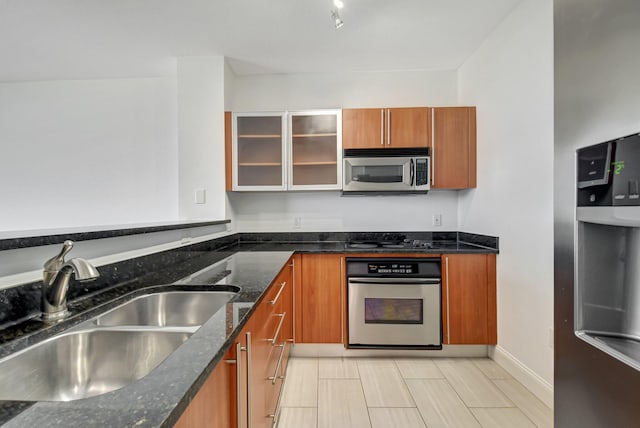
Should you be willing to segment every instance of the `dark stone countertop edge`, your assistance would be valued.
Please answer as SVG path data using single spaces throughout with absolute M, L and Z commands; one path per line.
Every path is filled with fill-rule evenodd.
M 58 233 L 50 235 L 45 235 L 4 238 L 0 238 L 0 251 L 48 245 L 58 244 L 68 240 L 79 241 L 126 236 L 140 234 L 200 227 L 230 223 L 232 220 L 226 219 L 224 220 L 189 222 L 178 222 L 171 224 L 161 224 L 148 226 L 132 227 L 81 232 Z

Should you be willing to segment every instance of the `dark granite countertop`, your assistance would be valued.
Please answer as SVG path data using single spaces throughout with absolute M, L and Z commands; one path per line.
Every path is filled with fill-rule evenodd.
M 24 402 L 0 402 L 0 417 L 10 418 L 19 413 L 2 426 L 11 427 L 40 426 L 84 427 L 89 426 L 147 427 L 172 426 L 228 349 L 262 296 L 265 289 L 275 278 L 293 252 L 286 251 L 253 252 L 219 252 L 211 254 L 211 259 L 218 259 L 218 263 L 183 280 L 175 286 L 147 287 L 139 288 L 98 308 L 83 313 L 58 329 L 68 328 L 112 307 L 141 294 L 169 289 L 202 289 L 201 281 L 216 282 L 210 288 L 228 289 L 227 285 L 240 286 L 240 292 L 227 306 L 227 310 L 220 310 L 201 327 L 182 345 L 148 375 L 120 389 L 94 397 L 66 402 L 38 402 L 30 406 Z M 13 352 L 44 339 L 43 332 L 39 338 L 30 337 L 14 341 L 2 347 L 4 352 Z M 154 275 L 138 282 L 137 286 L 154 282 Z
M 81 241 L 125 236 L 172 230 L 192 228 L 209 226 L 230 223 L 229 219 L 223 220 L 199 221 L 186 221 L 139 224 L 113 226 L 94 227 L 94 230 L 87 230 L 87 228 L 74 228 L 47 230 L 32 230 L 8 232 L 0 232 L 0 250 L 23 248 L 61 243 L 66 240 Z
M 290 251 L 304 253 L 338 253 L 351 254 L 355 255 L 364 253 L 387 254 L 418 254 L 431 255 L 453 253 L 497 253 L 497 250 L 477 245 L 458 242 L 451 242 L 435 244 L 433 248 L 388 248 L 380 247 L 363 249 L 357 248 L 348 248 L 344 242 L 291 243 L 271 242 L 262 242 L 260 243 L 241 243 L 236 247 L 238 251 Z
M 135 259 L 123 266 L 112 268 L 111 274 L 113 283 L 104 289 L 70 301 L 71 317 L 62 323 L 44 328 L 38 320 L 27 320 L 0 332 L 0 358 L 53 336 L 139 295 L 160 291 L 191 289 L 195 290 L 212 289 L 228 290 L 232 286 L 240 287 L 240 291 L 227 306 L 227 310 L 218 312 L 203 325 L 181 346 L 145 377 L 120 389 L 94 397 L 66 402 L 48 402 L 0 401 L 0 423 L 6 422 L 6 427 L 19 427 L 39 425 L 73 427 L 95 426 L 156 427 L 172 426 L 177 420 L 228 349 L 268 287 L 294 252 L 359 254 L 366 253 L 392 254 L 413 253 L 428 254 L 455 253 L 498 253 L 497 238 L 466 234 L 459 232 L 448 232 L 453 239 L 437 241 L 433 248 L 414 248 L 392 249 L 385 248 L 357 249 L 346 248 L 342 235 L 338 234 L 338 240 L 313 239 L 315 234 L 241 234 L 236 237 L 219 238 L 219 243 L 196 244 L 191 248 L 174 250 L 161 257 L 154 256 L 142 270 L 141 263 Z

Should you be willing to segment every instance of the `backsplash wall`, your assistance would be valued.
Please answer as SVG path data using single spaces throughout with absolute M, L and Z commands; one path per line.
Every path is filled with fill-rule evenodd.
M 228 193 L 232 229 L 237 232 L 257 232 L 264 231 L 275 232 L 298 231 L 408 231 L 413 230 L 436 231 L 457 230 L 458 191 L 431 191 L 426 195 L 360 196 L 341 196 L 340 192 L 331 191 L 327 192 L 238 192 Z M 442 215 L 442 225 L 437 227 L 432 226 L 432 217 L 435 213 Z

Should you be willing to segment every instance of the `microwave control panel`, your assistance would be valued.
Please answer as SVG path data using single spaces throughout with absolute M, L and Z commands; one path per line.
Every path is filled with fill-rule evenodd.
M 418 158 L 415 162 L 415 174 L 416 186 L 420 186 L 428 184 L 428 158 Z

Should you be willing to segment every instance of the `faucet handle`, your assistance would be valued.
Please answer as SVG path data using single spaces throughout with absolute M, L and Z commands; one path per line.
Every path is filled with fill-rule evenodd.
M 68 254 L 71 250 L 73 248 L 74 242 L 70 240 L 66 240 L 63 244 L 62 248 L 59 254 L 47 260 L 44 264 L 44 272 L 56 272 L 60 270 L 64 264 L 66 254 Z

